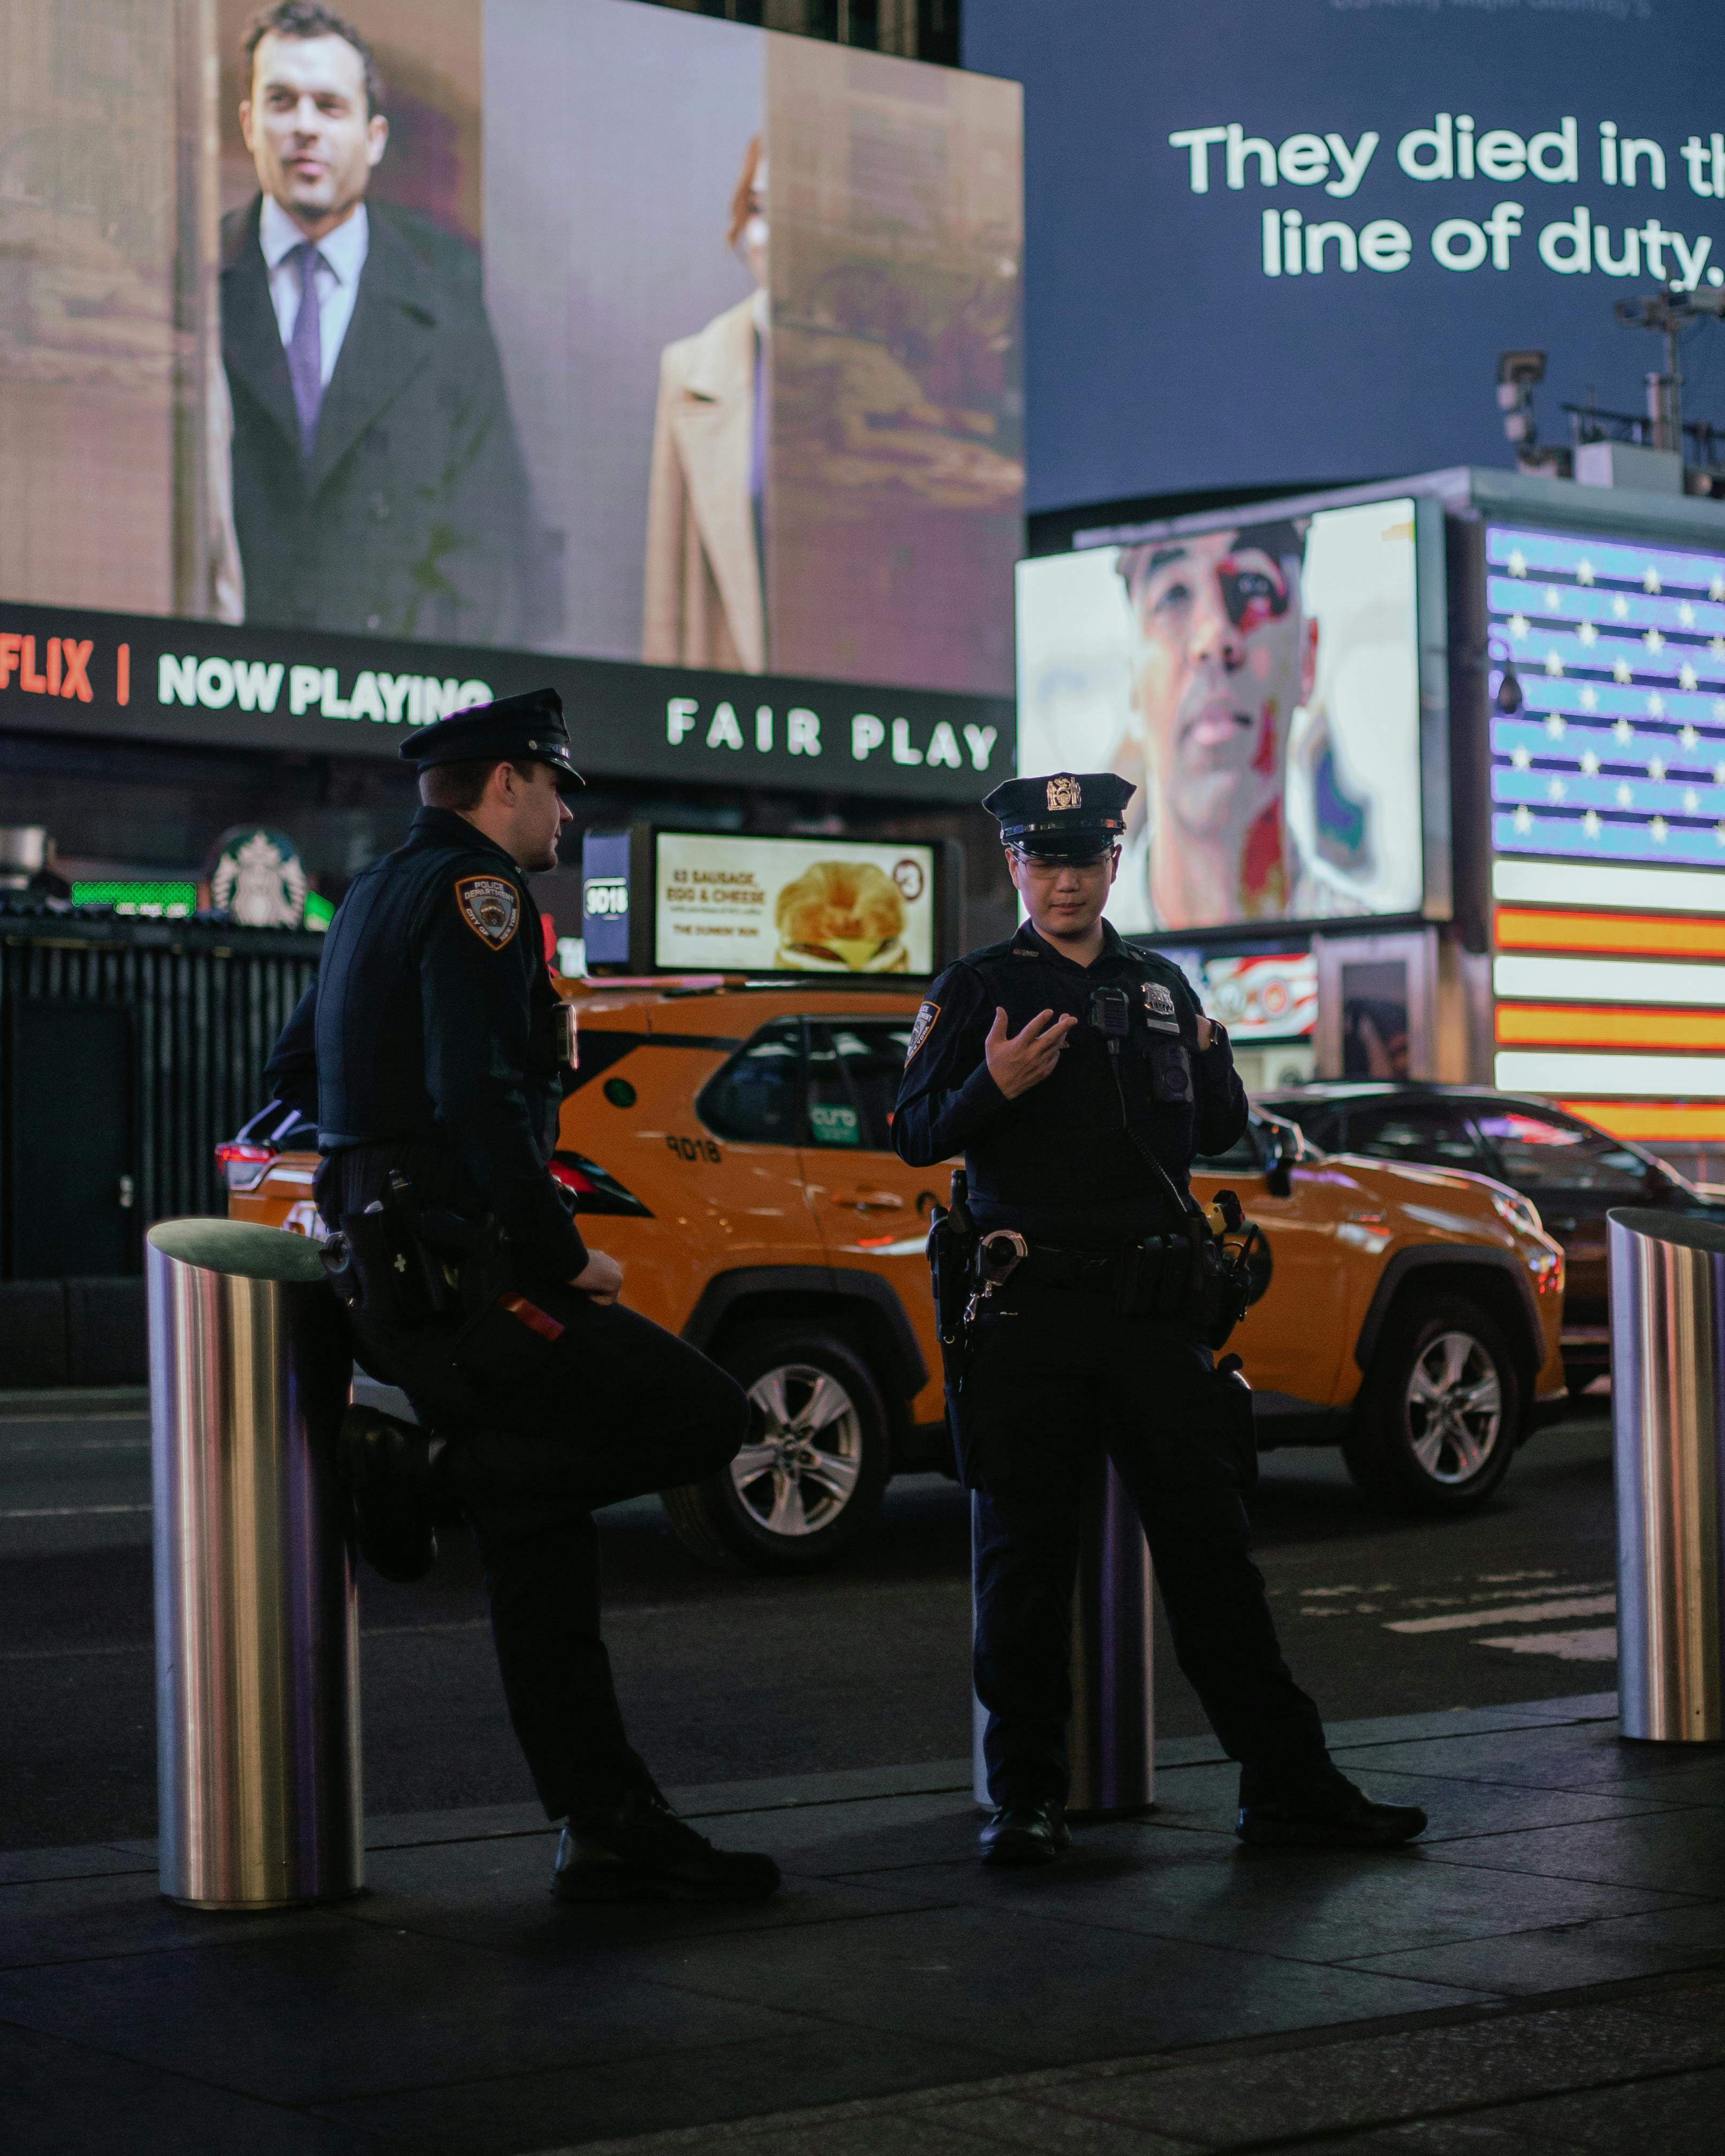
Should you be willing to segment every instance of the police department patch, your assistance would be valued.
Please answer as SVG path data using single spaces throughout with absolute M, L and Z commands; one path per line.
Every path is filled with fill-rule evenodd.
M 926 1040 L 939 1015 L 940 1005 L 926 1000 L 920 1006 L 916 1017 L 905 1058 L 906 1065 L 914 1057 Z
M 454 889 L 461 915 L 470 927 L 490 947 L 500 951 L 511 942 L 519 924 L 521 909 L 519 891 L 510 880 L 494 876 L 470 876 L 457 880 Z
M 1050 778 L 1046 783 L 1046 808 L 1051 812 L 1076 809 L 1082 806 L 1082 793 L 1079 780 L 1069 773 Z

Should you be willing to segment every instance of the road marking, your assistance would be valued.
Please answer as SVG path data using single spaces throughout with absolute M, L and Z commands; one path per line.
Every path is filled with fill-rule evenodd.
M 1476 1644 L 1523 1654 L 1541 1654 L 1567 1661 L 1615 1661 L 1619 1655 L 1615 1627 L 1604 1627 L 1543 1634 L 1538 1633 L 1483 1640 Z
M 0 1413 L 0 1428 L 13 1425 L 33 1426 L 146 1421 L 150 1419 L 147 1406 L 133 1410 L 99 1413 L 41 1413 L 22 1411 Z
M 1615 1612 L 1615 1594 L 1572 1596 L 1549 1601 L 1486 1609 L 1462 1610 L 1431 1617 L 1391 1621 L 1384 1628 L 1400 1634 L 1420 1635 L 1504 1623 L 1525 1624 L 1544 1622 L 1560 1618 L 1610 1614 Z
M 62 1454 L 74 1450 L 146 1450 L 151 1447 L 149 1437 L 102 1439 L 57 1440 L 12 1440 L 0 1435 L 0 1459 L 9 1459 L 18 1455 L 33 1452 Z
M 153 1642 L 146 1640 L 141 1642 L 81 1646 L 0 1650 L 0 1665 L 50 1661 L 65 1658 L 82 1658 L 151 1654 Z
M 149 1513 L 153 1507 L 147 1503 L 39 1508 L 0 1509 L 0 1520 L 15 1520 Z

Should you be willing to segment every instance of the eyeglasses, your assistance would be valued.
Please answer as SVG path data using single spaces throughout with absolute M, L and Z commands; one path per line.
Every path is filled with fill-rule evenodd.
M 1013 856 L 1024 870 L 1038 879 L 1055 878 L 1068 869 L 1081 872 L 1096 872 L 1111 864 L 1117 856 L 1117 850 L 1111 843 L 1095 855 L 1083 857 L 1031 854 L 1021 847 L 1010 848 Z

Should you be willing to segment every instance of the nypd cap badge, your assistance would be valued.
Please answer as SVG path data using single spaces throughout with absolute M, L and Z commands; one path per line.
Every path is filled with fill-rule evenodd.
M 514 883 L 506 878 L 475 875 L 457 880 L 454 894 L 464 921 L 480 939 L 494 950 L 501 950 L 512 940 L 519 924 L 521 909 L 520 895 Z
M 999 822 L 1002 843 L 1007 848 L 1051 857 L 1092 859 L 1124 836 L 1127 806 L 1136 788 L 1117 773 L 1059 772 L 1004 781 L 987 796 L 982 806 Z

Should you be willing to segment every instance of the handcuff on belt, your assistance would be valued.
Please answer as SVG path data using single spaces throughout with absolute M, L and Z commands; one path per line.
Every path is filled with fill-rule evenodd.
M 974 1322 L 980 1305 L 988 1300 L 1012 1275 L 1030 1254 L 1025 1238 L 1016 1229 L 999 1229 L 983 1235 L 977 1245 L 974 1268 L 978 1284 L 968 1300 L 962 1322 L 967 1328 Z

